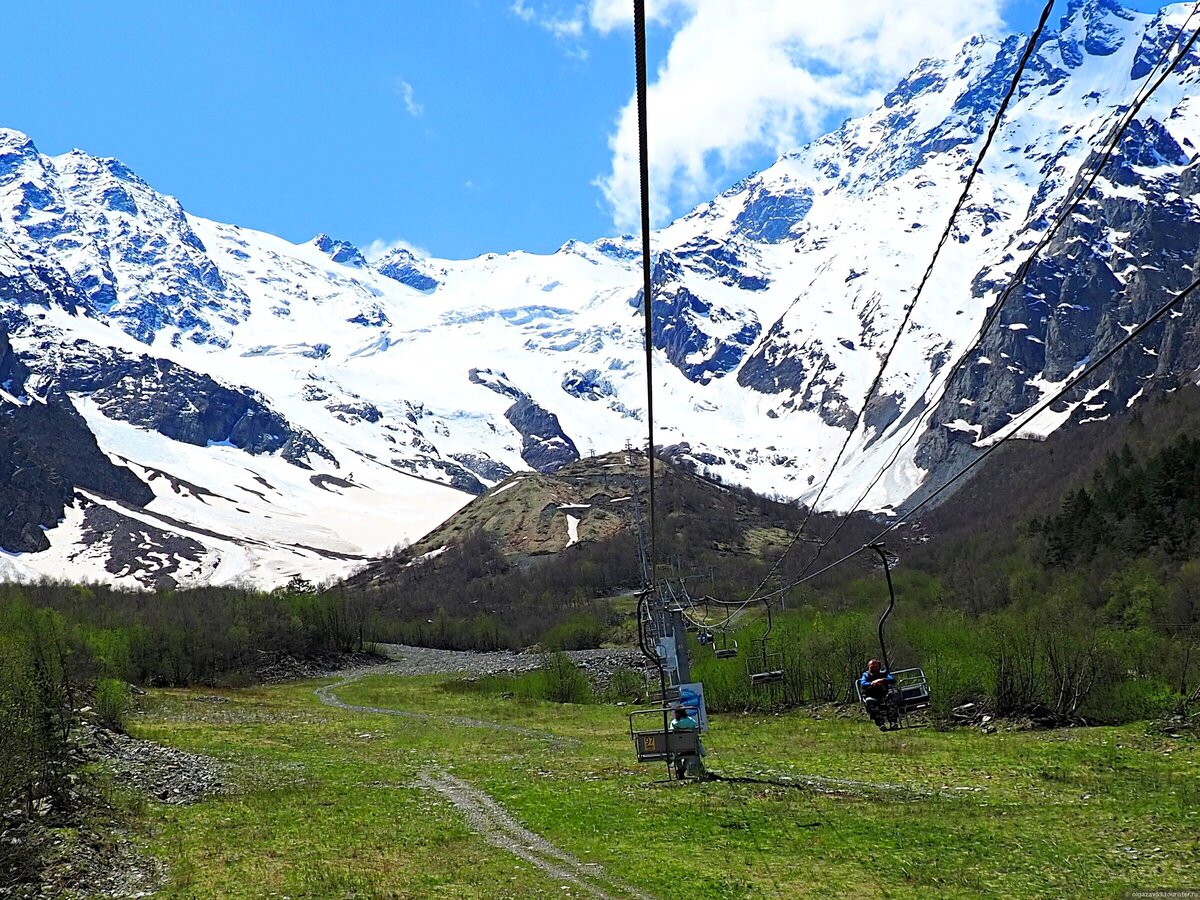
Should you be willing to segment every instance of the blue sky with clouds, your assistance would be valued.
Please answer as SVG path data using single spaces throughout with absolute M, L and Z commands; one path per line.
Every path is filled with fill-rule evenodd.
M 549 252 L 571 237 L 589 240 L 628 227 L 632 213 L 632 50 L 629 0 L 341 0 L 209 0 L 189 4 L 144 0 L 53 0 L 7 5 L 0 45 L 5 64 L 0 126 L 25 130 L 43 152 L 55 154 L 77 147 L 94 154 L 119 157 L 158 189 L 174 195 L 194 214 L 265 230 L 299 242 L 323 231 L 359 244 L 405 242 L 445 258 L 516 249 Z M 851 113 L 861 111 L 920 58 L 975 30 L 997 33 L 1031 28 L 1042 3 L 1029 0 L 979 0 L 957 5 L 938 0 L 869 0 L 819 5 L 807 0 L 650 0 L 651 120 L 656 220 L 676 215 Z M 1126 0 L 1126 5 L 1149 11 L 1159 4 Z

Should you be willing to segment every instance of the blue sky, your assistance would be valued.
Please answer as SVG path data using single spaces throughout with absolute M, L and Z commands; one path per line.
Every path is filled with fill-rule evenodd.
M 360 244 L 405 242 L 444 258 L 518 249 L 549 252 L 570 238 L 593 239 L 628 226 L 631 152 L 628 124 L 633 74 L 627 0 L 344 0 L 336 4 L 299 0 L 205 0 L 186 4 L 153 0 L 56 0 L 7 5 L 0 43 L 5 62 L 5 89 L 0 95 L 0 126 L 25 130 L 43 152 L 57 154 L 76 147 L 97 155 L 119 157 L 155 187 L 178 197 L 190 212 L 304 241 L 321 231 Z M 773 56 L 776 31 L 782 46 L 791 9 L 809 6 L 809 1 L 650 0 L 651 132 L 655 150 L 656 220 L 676 215 L 867 103 L 916 60 L 977 27 L 992 33 L 1030 29 L 1042 4 L 1028 0 L 975 0 L 968 4 L 907 0 L 856 0 L 820 17 L 827 31 Z M 1158 3 L 1125 3 L 1149 11 Z

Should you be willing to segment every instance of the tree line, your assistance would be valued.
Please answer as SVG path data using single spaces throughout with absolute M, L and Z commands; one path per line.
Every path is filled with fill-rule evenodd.
M 302 658 L 355 650 L 381 640 L 457 649 L 582 648 L 620 635 L 630 640 L 628 606 L 620 613 L 612 598 L 642 586 L 640 537 L 633 527 L 606 540 L 585 542 L 548 556 L 507 557 L 490 534 L 474 532 L 432 559 L 397 552 L 381 579 L 318 590 L 301 579 L 271 593 L 232 586 L 142 593 L 99 584 L 0 584 L 0 760 L 0 798 L 33 801 L 62 783 L 73 710 L 86 701 L 120 715 L 123 685 L 239 684 L 281 654 Z M 1108 454 L 1087 481 L 1021 527 L 992 528 L 984 507 L 974 506 L 977 525 L 925 543 L 918 531 L 890 543 L 901 560 L 895 574 L 900 607 L 892 623 L 895 664 L 925 666 L 939 710 L 980 699 L 1002 714 L 1034 710 L 1095 721 L 1121 721 L 1196 707 L 1200 656 L 1200 443 L 1187 432 L 1163 439 L 1140 457 L 1127 447 Z M 875 651 L 874 620 L 887 601 L 882 572 L 866 555 L 790 593 L 769 648 L 784 655 L 785 684 L 765 692 L 750 690 L 742 659 L 731 665 L 695 646 L 697 675 L 706 681 L 714 708 L 764 708 L 850 698 L 852 679 Z M 748 596 L 782 555 L 773 584 L 794 580 L 815 551 L 801 542 L 785 554 L 804 511 L 665 468 L 657 527 L 661 578 L 701 576 L 678 589 L 730 599 Z M 842 548 L 861 544 L 879 525 L 867 516 L 852 519 L 841 534 Z M 762 625 L 752 622 L 733 636 L 747 649 L 757 648 Z M 813 516 L 809 532 L 830 533 L 834 517 Z

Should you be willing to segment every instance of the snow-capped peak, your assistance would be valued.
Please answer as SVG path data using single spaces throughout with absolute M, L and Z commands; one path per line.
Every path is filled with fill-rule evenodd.
M 335 240 L 326 234 L 322 233 L 313 238 L 310 243 L 337 263 L 357 268 L 363 268 L 367 267 L 367 262 L 361 251 L 351 243 L 343 240 Z
M 865 503 L 876 510 L 900 503 L 1015 423 L 1031 406 L 1189 274 L 1200 239 L 1199 176 L 1190 162 L 1200 146 L 1200 103 L 1190 99 L 1199 64 L 1190 56 L 1142 112 L 1094 191 L 933 410 L 953 363 L 972 345 L 986 313 L 1055 215 L 1076 177 L 1188 15 L 1182 4 L 1154 16 L 1129 12 L 1110 0 L 1072 3 L 1059 29 L 1045 34 L 876 394 L 864 405 L 868 387 L 899 326 L 1017 65 L 1026 38 L 969 38 L 949 58 L 923 60 L 869 113 L 790 153 L 654 235 L 652 341 L 657 440 L 712 475 L 782 497 L 810 498 L 862 410 L 860 424 L 822 502 L 837 509 L 852 505 L 887 461 L 896 458 Z M 506 253 L 459 261 L 432 259 L 399 246 L 370 262 L 351 244 L 321 234 L 304 244 L 190 215 L 117 162 L 78 153 L 46 158 L 20 132 L 0 131 L 0 276 L 12 271 L 6 316 L 14 322 L 12 344 L 39 384 L 66 386 L 108 452 L 197 485 L 171 461 L 174 452 L 228 502 L 210 533 L 252 538 L 256 528 L 271 535 L 271 551 L 239 542 L 242 566 L 224 544 L 215 581 L 259 567 L 286 574 L 282 560 L 313 552 L 300 568 L 318 576 L 344 570 L 348 556 L 375 554 L 521 467 L 552 469 L 581 453 L 643 443 L 646 415 L 640 248 L 632 236 L 566 243 L 555 254 Z M 1154 379 L 1193 376 L 1197 338 L 1171 321 L 1085 409 L 1092 420 L 1131 401 Z M 174 522 L 208 522 L 205 502 L 167 493 L 160 477 L 150 512 L 169 510 Z M 1025 432 L 1042 434 L 1073 416 L 1069 403 L 1038 418 Z M 282 521 L 306 523 L 305 550 L 284 549 Z M 45 296 L 76 295 L 89 315 L 72 317 Z M 326 501 L 318 515 L 339 523 L 334 531 L 303 511 L 314 496 Z M 405 501 L 410 482 L 424 491 L 421 510 Z M 191 533 L 189 539 L 211 549 L 217 539 Z M 221 398 L 210 412 L 203 393 Z

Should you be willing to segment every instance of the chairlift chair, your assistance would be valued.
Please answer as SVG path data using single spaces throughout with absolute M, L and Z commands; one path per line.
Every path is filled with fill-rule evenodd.
M 718 659 L 724 659 L 737 657 L 739 652 L 738 644 L 736 639 L 730 638 L 727 631 L 722 628 L 719 647 L 714 640 L 713 647 L 714 657 Z
M 762 686 L 781 682 L 784 680 L 783 655 L 779 652 L 768 652 L 765 648 L 762 652 L 753 656 L 748 659 L 748 675 L 752 686 Z
M 734 658 L 738 656 L 739 650 L 737 641 L 729 636 L 728 628 L 719 626 L 715 628 L 704 626 L 699 629 L 697 636 L 698 642 L 703 646 L 711 646 L 715 658 L 720 659 Z M 701 597 L 699 602 L 703 603 L 705 620 L 709 617 L 709 603 L 714 599 L 706 595 Z M 716 635 L 718 631 L 720 635 L 719 644 Z
M 631 711 L 629 715 L 630 736 L 634 744 L 637 762 L 667 762 L 669 775 L 681 761 L 690 770 L 698 767 L 702 752 L 699 733 L 695 731 L 671 731 L 671 723 L 674 709 L 682 706 L 680 686 L 668 684 L 662 658 L 652 649 L 647 628 L 650 618 L 647 606 L 650 590 L 638 591 L 638 645 L 644 657 L 654 665 L 658 672 L 659 690 L 651 695 L 650 702 L 657 703 L 656 707 Z M 697 707 L 685 706 L 691 712 Z
M 669 723 L 675 708 L 665 705 L 661 707 L 636 710 L 629 713 L 630 735 L 634 743 L 637 762 L 674 762 L 677 757 L 689 756 L 700 757 L 700 733 L 696 731 L 671 731 Z M 690 712 L 695 712 L 695 707 L 686 707 Z
M 931 695 L 925 674 L 919 666 L 890 672 L 895 682 L 884 702 L 886 718 L 894 720 L 898 725 L 905 725 L 910 715 L 929 709 L 931 705 Z M 863 697 L 861 685 L 856 679 L 855 687 L 859 702 L 868 709 L 867 698 Z
M 885 641 L 885 623 L 894 609 L 896 602 L 894 587 L 890 574 L 890 561 L 883 543 L 870 545 L 879 555 L 883 563 L 889 594 L 889 604 L 878 624 L 878 635 L 884 672 L 892 675 L 894 682 L 884 700 L 884 717 L 895 727 L 909 727 L 909 718 L 912 714 L 927 710 L 931 707 L 931 694 L 926 676 L 921 667 L 913 667 L 896 670 L 891 669 Z M 863 696 L 860 680 L 855 679 L 855 691 L 860 703 L 870 713 L 869 699 Z
M 747 673 L 752 686 L 764 686 L 784 681 L 783 656 L 781 652 L 768 650 L 770 635 L 773 629 L 773 620 L 770 603 L 764 598 L 762 601 L 767 611 L 767 628 L 760 640 L 760 648 L 759 652 L 747 658 Z

